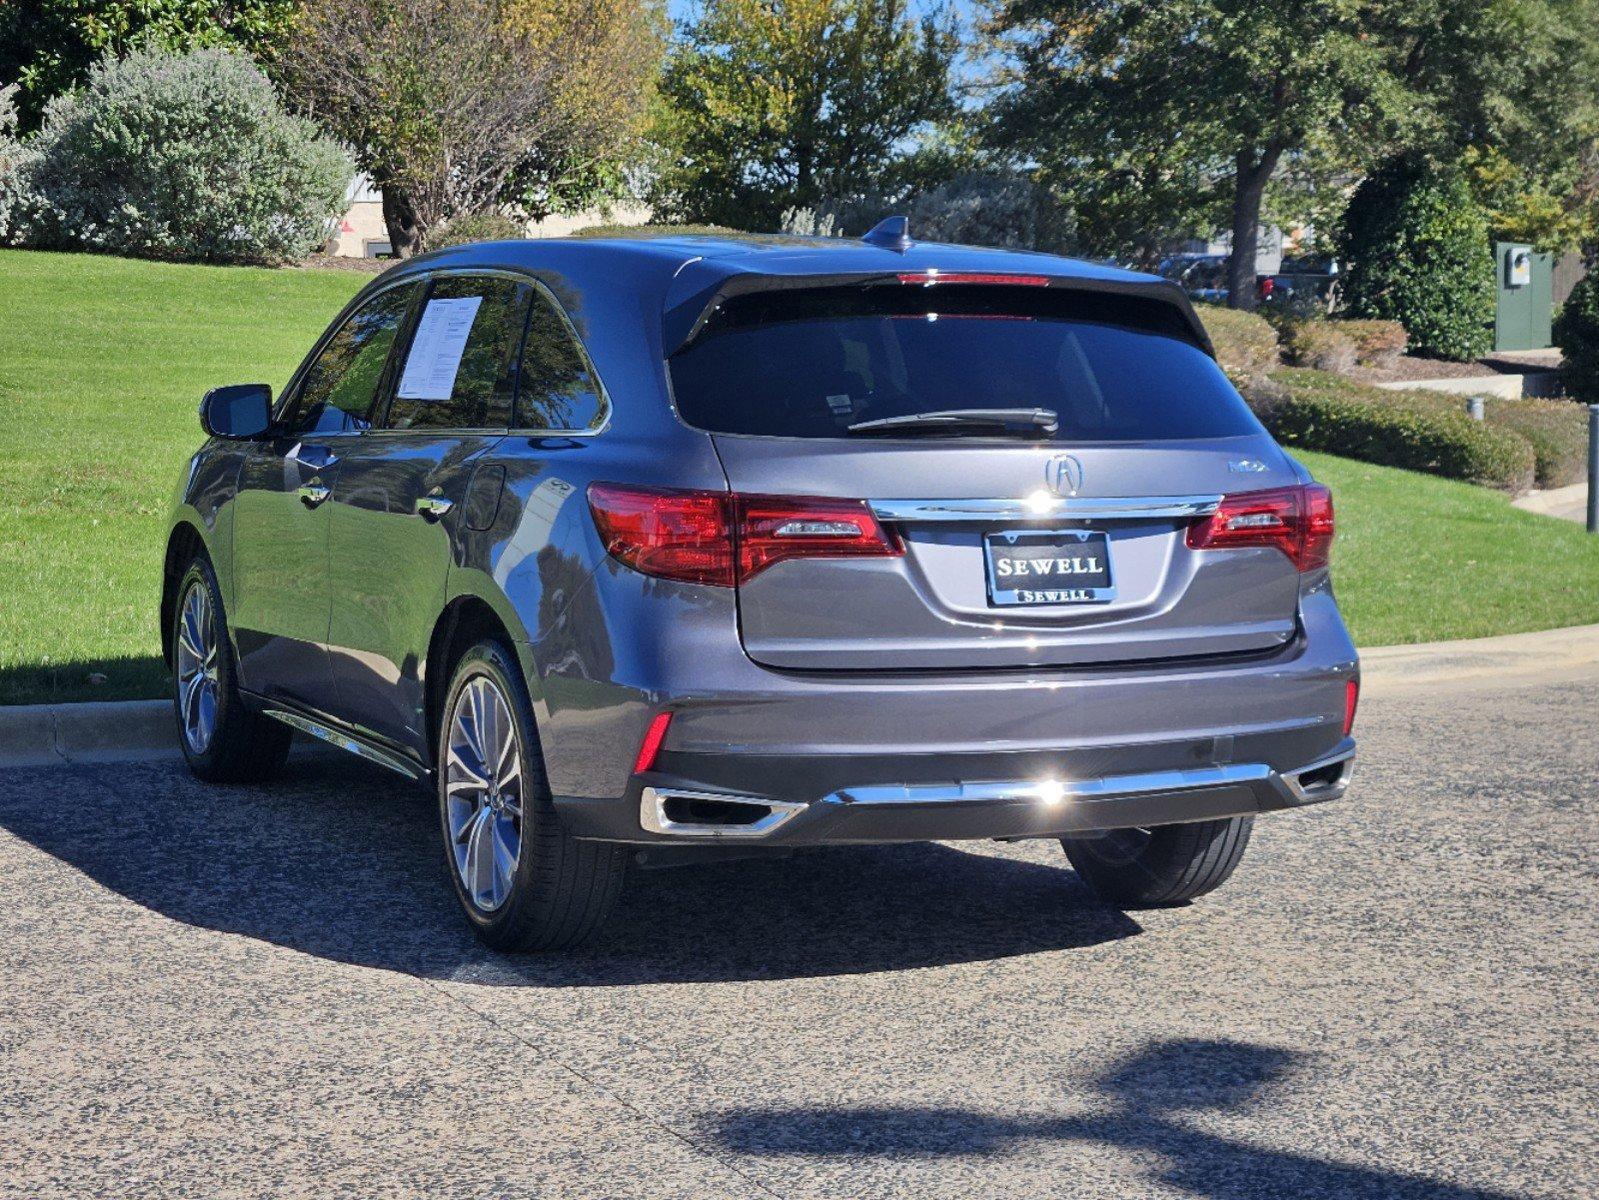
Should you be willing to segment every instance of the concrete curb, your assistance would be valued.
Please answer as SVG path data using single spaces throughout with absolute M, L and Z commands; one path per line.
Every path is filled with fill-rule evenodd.
M 1362 682 L 1369 695 L 1438 687 L 1483 685 L 1512 686 L 1599 677 L 1599 624 L 1477 639 L 1372 648 L 1361 652 Z
M 165 757 L 178 754 L 172 702 L 165 700 L 11 706 L 0 708 L 0 766 L 15 767 L 132 760 Z
M 1599 628 L 1598 624 L 1487 638 L 1371 648 L 1361 651 L 1363 684 L 1368 696 L 1441 686 L 1505 686 L 1599 677 Z M 0 767 L 27 767 L 176 757 L 179 753 L 170 700 L 156 700 L 0 707 Z

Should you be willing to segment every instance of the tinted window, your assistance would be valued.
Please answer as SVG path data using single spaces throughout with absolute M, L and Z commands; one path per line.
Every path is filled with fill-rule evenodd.
M 389 353 L 418 285 L 412 284 L 385 290 L 353 313 L 335 333 L 309 368 L 291 414 L 285 418 L 290 429 L 297 433 L 331 433 L 369 428 L 373 406 Z
M 433 281 L 417 321 L 388 413 L 387 427 L 397 429 L 444 428 L 504 428 L 510 426 L 515 380 L 516 351 L 520 342 L 531 288 L 509 279 L 484 276 L 450 276 Z
M 847 437 L 852 423 L 944 409 L 1049 408 L 1059 415 L 1058 442 L 1204 438 L 1256 433 L 1261 428 L 1213 360 L 1193 343 L 1181 313 L 1168 304 L 1114 296 L 955 284 L 944 286 L 823 289 L 746 296 L 729 300 L 701 337 L 670 360 L 671 377 L 678 411 L 691 425 L 718 432 L 797 437 Z
M 565 321 L 543 295 L 535 295 L 522 354 L 517 411 L 518 429 L 585 430 L 597 426 L 602 418 L 602 403 L 597 385 Z

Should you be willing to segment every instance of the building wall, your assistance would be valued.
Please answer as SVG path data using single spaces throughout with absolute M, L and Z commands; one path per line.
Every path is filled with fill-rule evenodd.
M 389 239 L 382 215 L 381 192 L 364 176 L 360 176 L 352 184 L 347 197 L 349 207 L 330 238 L 330 254 L 346 257 L 376 257 L 390 253 Z M 599 224 L 640 225 L 647 222 L 650 214 L 647 207 L 636 204 L 622 204 L 607 210 L 595 209 L 567 216 L 552 216 L 540 222 L 527 222 L 527 236 L 531 238 L 563 237 L 585 227 Z

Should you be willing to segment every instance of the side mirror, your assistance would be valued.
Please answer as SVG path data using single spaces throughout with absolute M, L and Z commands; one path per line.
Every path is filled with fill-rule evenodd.
M 206 394 L 200 407 L 201 425 L 208 435 L 229 440 L 244 440 L 260 437 L 271 428 L 271 388 L 264 384 L 244 384 L 214 388 Z

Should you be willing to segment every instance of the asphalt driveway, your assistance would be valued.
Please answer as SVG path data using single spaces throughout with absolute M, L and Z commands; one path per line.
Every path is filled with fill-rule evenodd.
M 786 860 L 639 874 L 600 943 L 564 958 L 496 959 L 465 937 L 438 860 L 429 797 L 358 761 L 298 755 L 286 780 L 265 788 L 206 790 L 170 762 L 10 771 L 0 775 L 0 1196 L 875 1197 L 1567 1197 L 1599 1195 L 1599 852 L 1599 669 L 1560 674 L 1395 675 L 1370 691 L 1362 712 L 1363 759 L 1351 798 L 1340 805 L 1261 820 L 1245 863 L 1228 888 L 1189 908 L 1122 915 L 1092 901 L 1053 844 L 930 846 L 817 852 Z

